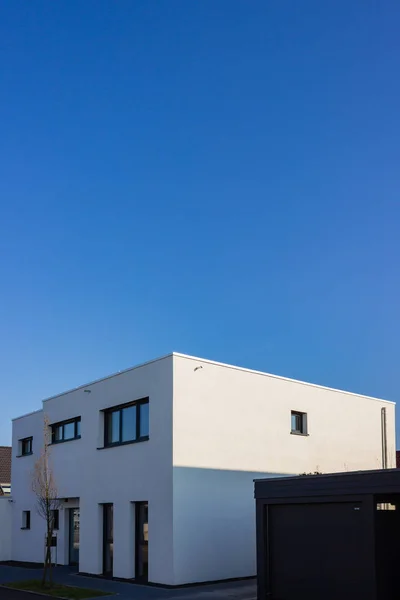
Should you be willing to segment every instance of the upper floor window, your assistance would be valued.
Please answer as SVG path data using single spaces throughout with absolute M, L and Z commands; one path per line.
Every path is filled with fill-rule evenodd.
M 63 442 L 75 439 L 79 439 L 81 436 L 81 417 L 76 417 L 76 418 L 57 423 L 51 425 L 52 435 L 52 443 L 56 443 Z
M 291 433 L 303 435 L 307 435 L 307 414 L 302 412 L 295 411 L 291 411 Z
M 22 439 L 19 441 L 20 445 L 20 455 L 22 456 L 31 455 L 32 453 L 32 443 L 33 437 L 29 437 L 27 438 Z
M 116 445 L 138 441 L 143 441 L 149 439 L 149 399 L 145 398 L 134 402 L 109 409 L 104 411 L 104 440 L 105 446 Z

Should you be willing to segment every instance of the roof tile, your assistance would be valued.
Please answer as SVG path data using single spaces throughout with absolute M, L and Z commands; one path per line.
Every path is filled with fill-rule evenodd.
M 11 455 L 12 447 L 0 446 L 0 483 L 11 483 Z

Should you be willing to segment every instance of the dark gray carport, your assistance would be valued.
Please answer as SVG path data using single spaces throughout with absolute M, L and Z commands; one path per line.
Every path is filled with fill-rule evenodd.
M 400 580 L 396 568 L 398 547 L 400 543 L 400 469 L 374 471 L 255 480 L 257 535 L 257 579 L 259 600 L 393 600 L 400 597 Z M 391 508 L 397 504 L 397 510 L 376 510 L 382 508 Z

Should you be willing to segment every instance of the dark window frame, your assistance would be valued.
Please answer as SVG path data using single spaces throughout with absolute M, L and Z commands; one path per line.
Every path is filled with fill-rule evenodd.
M 307 414 L 308 413 L 295 410 L 291 410 L 291 434 L 296 435 L 309 436 L 308 431 Z M 299 418 L 300 420 L 300 429 L 294 429 L 292 426 L 292 421 L 293 417 Z
M 81 433 L 78 434 L 78 423 L 81 423 L 81 416 L 51 424 L 51 443 L 56 444 L 63 443 L 79 439 L 81 439 Z M 64 434 L 64 426 L 73 423 L 74 425 L 74 437 L 69 438 L 65 439 Z M 62 427 L 62 439 L 58 440 L 55 439 L 56 431 L 58 427 Z
M 33 437 L 31 436 L 29 437 L 23 438 L 19 440 L 20 444 L 21 444 L 20 449 L 20 456 L 29 456 L 33 454 Z M 29 443 L 30 445 L 30 449 L 29 451 L 25 451 L 24 446 Z
M 53 531 L 58 531 L 59 529 L 59 509 L 54 509 L 52 510 L 53 524 Z
M 149 440 L 149 433 L 145 435 L 141 435 L 141 414 L 140 416 L 142 406 L 149 405 L 149 397 L 145 397 L 128 403 L 118 405 L 102 410 L 104 414 L 104 448 L 106 448 L 142 442 Z M 136 406 L 136 435 L 135 439 L 122 441 L 123 433 L 123 410 L 132 407 Z M 109 420 L 112 414 L 117 412 L 120 412 L 119 423 L 119 430 L 118 441 L 112 442 L 108 440 L 109 425 Z
M 22 511 L 22 524 L 21 529 L 24 530 L 30 530 L 31 526 L 31 518 L 30 520 L 31 513 L 30 515 L 31 511 L 29 510 L 25 510 L 27 511 Z

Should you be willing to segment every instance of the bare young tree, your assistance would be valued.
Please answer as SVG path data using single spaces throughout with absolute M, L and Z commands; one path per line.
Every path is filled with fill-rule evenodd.
M 51 440 L 49 422 L 47 416 L 44 419 L 43 442 L 43 448 L 40 456 L 35 464 L 32 476 L 32 489 L 36 496 L 36 506 L 38 514 L 44 519 L 46 524 L 45 545 L 45 555 L 42 579 L 42 586 L 46 585 L 47 575 L 50 587 L 53 583 L 52 572 L 51 545 L 54 529 L 54 511 L 58 510 L 60 506 L 51 460 L 50 452 L 51 448 L 50 444 Z

